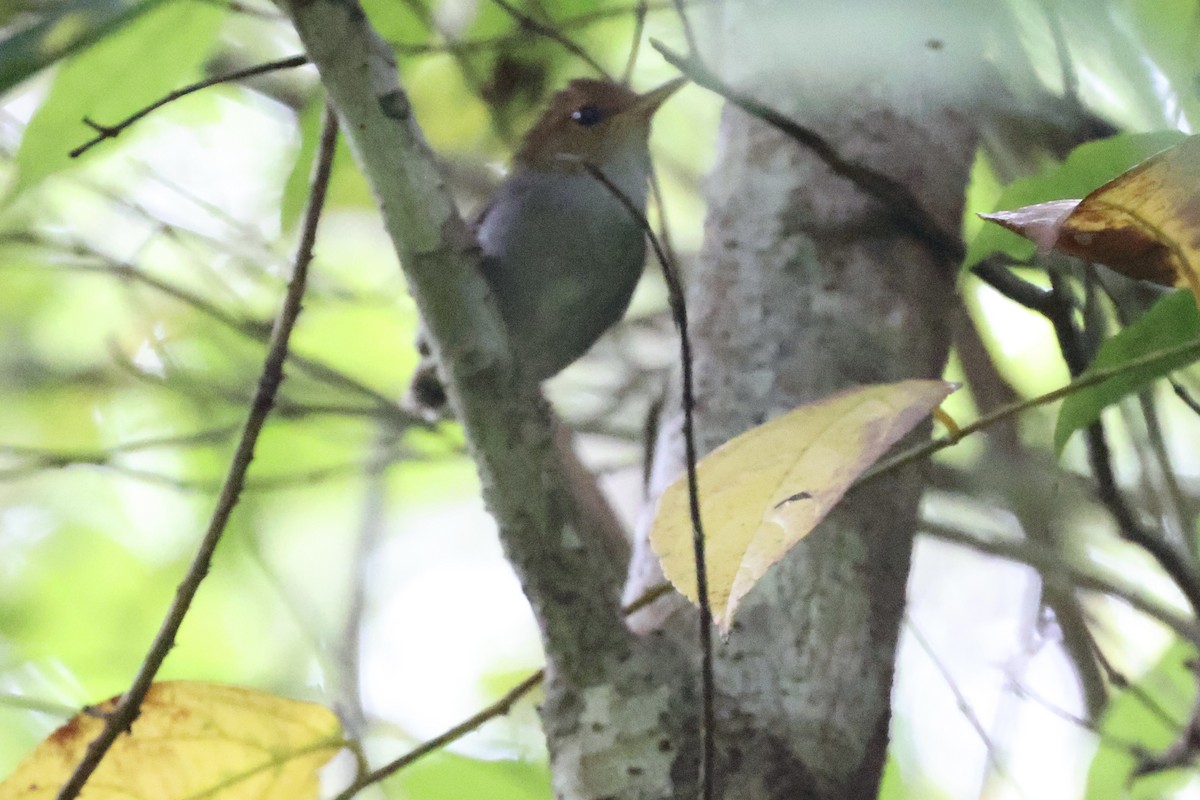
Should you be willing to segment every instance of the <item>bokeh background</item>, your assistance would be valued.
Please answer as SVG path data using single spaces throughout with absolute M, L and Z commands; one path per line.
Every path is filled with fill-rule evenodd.
M 323 106 L 314 70 L 306 66 L 207 89 L 161 108 L 116 139 L 69 158 L 94 133 L 82 120 L 111 125 L 179 86 L 300 51 L 296 39 L 273 5 L 235 0 L 28 2 L 0 5 L 0 419 L 0 776 L 80 706 L 123 692 L 142 659 L 207 520 L 261 366 L 267 329 L 284 289 Z M 380 761 L 468 717 L 541 665 L 537 634 L 527 605 L 502 555 L 457 427 L 414 419 L 398 404 L 415 363 L 416 314 L 365 184 L 343 147 L 280 402 L 261 440 L 246 492 L 161 677 L 232 682 L 331 705 Z M 1188 768 L 1128 784 L 1138 749 L 1168 745 L 1192 706 L 1194 651 L 1153 620 L 1097 592 L 1078 595 L 1117 680 L 1102 713 L 1092 715 L 1035 568 L 931 535 L 919 541 L 897 679 L 886 798 L 1200 797 L 1200 776 Z M 377 28 L 395 46 L 403 84 L 466 214 L 480 207 L 547 93 L 592 69 L 525 19 L 558 29 L 619 77 L 631 61 L 633 86 L 642 90 L 674 75 L 646 40 L 680 41 L 679 21 L 667 3 L 638 4 L 595 0 L 540 0 L 510 10 L 488 0 L 373 0 L 364 4 Z M 995 51 L 971 55 L 1007 73 L 1035 75 L 1038 90 L 1063 93 L 1063 43 L 1081 104 L 1125 133 L 1191 132 L 1200 81 L 1200 10 L 1191 0 L 999 0 L 1006 25 Z M 1143 554 L 1122 543 L 1087 489 L 1079 443 L 1067 447 L 1060 479 L 1015 503 L 988 464 L 986 443 L 972 440 L 939 456 L 925 510 L 929 528 L 1019 544 L 1035 523 L 1059 532 L 1063 560 L 1141 592 L 1183 616 L 1183 599 Z M 642 426 L 675 354 L 661 279 L 649 269 L 626 322 L 547 388 L 627 520 L 641 507 Z M 550 798 L 550 787 L 533 700 L 361 796 Z M 1162 394 L 1148 398 L 1166 435 L 1159 454 L 1132 410 L 1110 412 L 1119 477 L 1147 508 L 1170 484 L 1179 506 L 1158 519 L 1194 552 L 1200 425 L 1192 411 Z M 702 240 L 704 173 L 718 155 L 719 98 L 690 86 L 659 112 L 653 142 L 670 238 L 686 271 Z M 1059 387 L 1068 377 L 1046 322 L 965 276 L 961 287 L 999 372 L 1025 396 Z M 992 209 L 1009 178 L 981 151 L 963 229 L 969 241 L 982 229 L 973 212 Z M 1024 446 L 1050 462 L 1054 406 L 1021 418 Z M 867 43 L 796 34 L 799 41 L 851 69 Z M 960 422 L 975 415 L 970 385 L 945 407 Z M 1048 158 L 1025 167 L 1052 177 L 1058 164 Z M 349 763 L 334 763 L 328 785 L 346 780 Z M 946 7 L 951 29 L 967 11 Z M 896 36 L 939 36 L 920 28 Z M 956 359 L 946 374 L 965 379 Z

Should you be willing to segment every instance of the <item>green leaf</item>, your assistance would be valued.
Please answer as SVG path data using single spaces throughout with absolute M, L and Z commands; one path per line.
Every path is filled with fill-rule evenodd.
M 1107 800 L 1116 796 L 1139 800 L 1154 800 L 1172 796 L 1171 791 L 1194 779 L 1194 771 L 1169 771 L 1156 776 L 1130 780 L 1139 760 L 1129 749 L 1128 745 L 1137 746 L 1152 754 L 1162 752 L 1178 736 L 1178 723 L 1163 718 L 1162 710 L 1173 717 L 1191 706 L 1195 691 L 1194 678 L 1186 663 L 1196 655 L 1191 647 L 1180 642 L 1167 649 L 1158 664 L 1138 680 L 1136 687 L 1123 691 L 1114 698 L 1099 721 L 1099 748 L 1088 772 L 1086 800 Z
M 4 92 L 43 68 L 93 43 L 123 26 L 160 4 L 162 0 L 69 0 L 56 4 L 47 4 L 36 21 L 12 33 L 0 41 L 0 93 Z
M 1189 291 L 1178 291 L 1161 299 L 1140 319 L 1104 343 L 1085 374 L 1101 369 L 1117 368 L 1133 359 L 1181 345 L 1200 337 L 1200 317 L 1195 296 Z M 1105 381 L 1069 396 L 1064 400 L 1058 417 L 1054 438 L 1056 452 L 1060 454 L 1067 441 L 1074 432 L 1095 422 L 1103 409 L 1129 395 L 1142 390 L 1158 379 L 1195 361 L 1195 356 L 1184 354 L 1158 360 L 1123 372 Z
M 113 124 L 198 76 L 225 16 L 225 11 L 208 4 L 175 2 L 158 7 L 69 60 L 58 73 L 48 95 L 26 128 L 17 157 L 18 179 L 12 193 L 17 194 L 70 164 L 69 151 L 94 134 L 82 121 L 85 116 L 101 124 Z M 82 158 L 86 158 L 103 148 L 95 148 Z
M 550 780 L 545 765 L 514 761 L 484 761 L 465 757 L 442 751 L 420 760 L 400 772 L 388 781 L 388 785 L 400 787 L 402 796 L 432 800 L 455 800 L 473 797 L 495 800 L 543 800 L 551 796 Z
M 1175 130 L 1148 134 L 1123 134 L 1082 145 L 1074 149 L 1063 164 L 1049 168 L 1039 175 L 1011 182 L 1000 195 L 991 211 L 1007 210 L 1054 200 L 1081 198 L 1151 156 L 1182 141 L 1187 136 Z M 1026 261 L 1034 255 L 1035 247 L 1032 242 L 995 225 L 983 227 L 970 243 L 963 269 L 969 269 L 983 259 L 997 252 L 1005 253 L 1016 261 Z

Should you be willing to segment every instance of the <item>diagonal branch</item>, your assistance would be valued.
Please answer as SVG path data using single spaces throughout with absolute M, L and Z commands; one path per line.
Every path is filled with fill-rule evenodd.
M 557 43 L 584 62 L 602 77 L 611 79 L 606 69 L 593 57 L 577 43 L 565 35 L 559 27 L 542 23 L 518 9 L 506 0 L 492 0 L 492 2 L 512 17 L 519 25 L 523 29 L 547 38 Z
M 711 800 L 715 795 L 714 767 L 715 747 L 715 688 L 711 609 L 708 590 L 705 538 L 700 509 L 694 417 L 695 406 L 693 360 L 684 292 L 675 263 L 667 254 L 646 217 L 625 194 L 595 165 L 586 162 L 582 164 L 590 175 L 618 199 L 646 234 L 661 268 L 668 287 L 672 315 L 679 334 L 682 381 L 683 428 L 689 507 L 693 533 L 692 541 L 699 612 L 699 641 L 701 657 L 701 681 L 702 701 L 700 737 L 702 745 L 699 766 L 699 779 L 702 800 Z
M 103 730 L 89 745 L 84 757 L 58 792 L 57 800 L 71 800 L 77 796 L 120 734 L 130 730 L 138 715 L 141 705 L 170 649 L 204 577 L 208 574 L 213 555 L 239 499 L 259 436 L 264 426 L 283 378 L 283 367 L 291 334 L 299 314 L 317 230 L 331 171 L 337 131 L 336 118 L 327 111 L 301 242 L 296 256 L 292 278 L 273 328 L 268 352 L 256 392 L 223 487 L 202 540 L 158 633 L 132 684 L 107 719 Z
M 626 652 L 632 639 L 619 611 L 621 574 L 606 568 L 599 544 L 581 535 L 574 504 L 554 451 L 548 414 L 535 386 L 522 379 L 512 360 L 504 327 L 480 271 L 478 246 L 454 205 L 397 77 L 392 50 L 375 32 L 357 4 L 346 0 L 292 0 L 284 4 L 341 120 L 351 148 L 380 203 L 384 226 L 390 235 L 442 367 L 451 404 L 461 422 L 481 476 L 485 498 L 500 527 L 501 539 L 538 619 L 554 675 L 569 685 L 589 686 L 603 680 L 604 659 L 598 654 Z
M 670 63 L 693 82 L 717 94 L 747 113 L 767 123 L 812 152 L 834 173 L 850 181 L 867 194 L 881 203 L 889 213 L 898 219 L 927 244 L 942 262 L 956 267 L 965 258 L 965 248 L 959 236 L 945 231 L 906 186 L 890 176 L 869 167 L 845 159 L 833 145 L 814 131 L 801 125 L 776 109 L 730 86 L 700 61 L 695 53 L 687 57 L 677 54 L 652 38 L 651 44 Z
M 105 140 L 116 138 L 129 127 L 158 109 L 189 95 L 215 85 L 240 80 L 274 71 L 302 66 L 308 61 L 303 54 L 265 63 L 223 75 L 203 80 L 173 91 L 151 104 L 137 111 L 114 125 L 103 125 L 85 117 L 83 121 L 89 127 L 96 131 L 96 137 L 71 150 L 69 154 L 71 158 L 77 158 Z

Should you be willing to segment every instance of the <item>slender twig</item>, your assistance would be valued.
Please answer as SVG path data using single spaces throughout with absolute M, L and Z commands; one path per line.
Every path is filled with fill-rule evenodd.
M 238 0 L 200 0 L 208 4 L 235 13 L 267 20 L 277 21 L 283 18 L 283 15 L 277 12 L 272 12 L 256 8 L 246 3 L 239 2 Z
M 191 433 L 149 438 L 122 443 L 97 451 L 79 450 L 55 450 L 0 443 L 0 454 L 43 462 L 64 464 L 75 463 L 99 463 L 103 459 L 122 453 L 130 453 L 156 449 L 201 447 L 210 446 L 223 442 L 237 432 L 238 428 L 234 426 L 224 426 Z
M 1010 269 L 1011 262 L 1002 255 L 987 258 L 970 268 L 971 272 L 1003 296 L 1022 306 L 1045 316 L 1050 314 L 1050 308 L 1054 300 L 1051 291 L 1021 278 Z
M 1162 724 L 1165 730 L 1176 731 L 1180 727 L 1181 722 L 1173 718 L 1160 702 L 1154 698 L 1139 684 L 1133 682 L 1111 664 L 1097 643 L 1095 649 L 1096 659 L 1106 676 L 1113 686 L 1122 691 L 1126 692 L 1140 703 Z
M 1162 536 L 1156 535 L 1141 524 L 1120 491 L 1112 465 L 1112 460 L 1102 420 L 1095 420 L 1084 432 L 1089 461 L 1097 486 L 1097 495 L 1116 521 L 1122 537 L 1147 551 L 1182 591 L 1195 612 L 1200 616 L 1200 575 L 1191 561 Z M 1056 271 L 1050 270 L 1051 290 L 1041 290 L 1002 270 L 990 266 L 975 272 L 1011 299 L 1043 315 L 1053 326 L 1063 358 L 1072 377 L 1077 379 L 1084 374 L 1091 355 L 1085 348 L 1073 318 L 1074 310 L 1069 287 L 1064 277 Z
M 120 476 L 151 484 L 164 485 L 182 492 L 211 494 L 219 492 L 223 484 L 217 481 L 191 480 L 133 467 L 117 462 L 108 451 L 65 453 L 48 452 L 40 457 L 27 457 L 25 462 L 14 467 L 0 468 L 0 483 L 25 479 L 44 471 L 78 466 L 95 467 Z M 302 486 L 310 486 L 323 481 L 370 472 L 374 467 L 375 459 L 363 461 L 348 461 L 306 470 L 270 475 L 248 477 L 242 491 L 248 493 L 266 493 Z M 398 448 L 387 455 L 389 465 L 402 459 L 409 463 L 420 461 L 427 463 L 437 458 L 417 456 L 403 448 Z M 448 457 L 455 457 L 460 453 L 451 453 Z
M 1095 735 L 1100 745 L 1124 752 L 1138 759 L 1143 759 L 1147 756 L 1145 747 L 1138 741 L 1114 735 L 1102 729 L 1094 723 L 1062 708 L 1032 690 L 1027 686 L 1017 681 L 1010 684 L 1014 693 L 1017 697 L 1037 704 L 1050 713 L 1063 720 Z
M 330 175 L 337 132 L 336 116 L 327 109 L 302 235 L 291 279 L 272 332 L 270 344 L 257 389 L 223 487 L 202 540 L 150 649 L 130 687 L 107 718 L 103 730 L 88 746 L 85 754 L 57 795 L 57 800 L 70 800 L 77 797 L 88 779 L 121 733 L 129 731 L 137 718 L 142 703 L 173 644 L 179 629 L 204 578 L 209 572 L 213 555 L 239 499 L 259 435 L 265 424 L 283 376 L 283 369 L 291 333 L 302 307 L 302 298 Z
M 1162 624 L 1187 641 L 1200 644 L 1200 623 L 1194 618 L 1188 618 L 1132 587 L 1124 586 L 1076 567 L 1049 549 L 1031 542 L 1009 541 L 994 538 L 984 539 L 949 526 L 926 519 L 921 522 L 921 532 L 942 541 L 1008 560 L 1028 565 L 1038 571 L 1046 583 L 1073 589 L 1100 593 L 1121 601 L 1133 609 Z
M 1144 528 L 1135 516 L 1117 485 L 1111 462 L 1111 454 L 1102 424 L 1098 421 L 1087 428 L 1085 433 L 1090 462 L 1097 482 L 1097 493 L 1116 521 L 1123 538 L 1139 546 L 1151 555 L 1181 590 L 1194 610 L 1200 615 L 1200 577 L 1191 561 L 1177 548 L 1163 538 Z
M 1113 516 L 1122 537 L 1149 553 L 1182 592 L 1195 613 L 1200 615 L 1200 574 L 1191 558 L 1163 537 L 1144 527 L 1131 509 L 1117 483 L 1103 421 L 1097 419 L 1084 430 L 1088 458 L 1097 486 L 1097 495 Z M 1058 272 L 1050 271 L 1051 290 L 1043 290 L 1021 281 L 1008 271 L 992 265 L 975 271 L 1001 293 L 1047 318 L 1053 326 L 1064 359 L 1072 376 L 1076 378 L 1083 374 L 1092 355 L 1084 337 L 1075 324 L 1074 305 L 1066 279 Z M 1138 764 L 1133 773 L 1135 777 L 1190 763 L 1200 749 L 1200 700 L 1193 705 L 1189 720 L 1181 726 L 1174 742 L 1162 753 L 1153 756 L 1141 751 Z M 1075 81 L 1057 17 L 1047 8 L 1064 72 L 1064 82 L 1068 98 L 1075 101 Z M 1178 383 L 1171 381 L 1176 393 L 1188 402 Z M 1147 425 L 1154 427 L 1147 414 Z
M 1132 773 L 1132 777 L 1143 777 L 1167 770 L 1192 765 L 1200 748 L 1200 693 L 1196 693 L 1188 721 L 1184 724 L 1173 742 L 1162 752 L 1154 755 L 1144 754 L 1139 760 Z M 1200 665 L 1193 664 L 1192 671 L 1197 682 L 1200 683 Z
M 558 27 L 544 24 L 518 9 L 506 0 L 490 0 L 508 14 L 524 29 L 555 42 L 584 62 L 598 74 L 606 78 L 610 78 L 606 69 L 593 57 L 578 44 L 565 35 Z
M 1123 412 L 1130 417 L 1127 424 L 1136 425 L 1139 421 L 1144 427 L 1145 438 L 1138 437 L 1135 445 L 1142 463 L 1142 480 L 1148 492 L 1152 490 L 1161 495 L 1160 512 L 1164 520 L 1164 527 L 1168 526 L 1175 537 L 1188 528 L 1187 521 L 1194 517 L 1194 504 L 1190 502 L 1179 480 L 1178 473 L 1168 448 L 1167 436 L 1153 389 L 1147 388 L 1137 394 L 1137 405 L 1132 409 L 1128 403 L 1122 408 Z
M 544 670 L 538 670 L 516 685 L 497 701 L 439 735 L 422 743 L 411 751 L 381 767 L 358 778 L 348 787 L 334 798 L 334 800 L 348 800 L 364 788 L 381 781 L 425 756 L 448 745 L 480 727 L 483 723 L 507 713 L 513 705 L 543 682 L 545 675 Z
M 200 81 L 171 92 L 112 126 L 103 125 L 84 116 L 83 122 L 97 133 L 94 138 L 71 150 L 69 154 L 71 158 L 77 158 L 101 142 L 118 136 L 126 129 L 141 119 L 160 108 L 184 97 L 212 86 L 235 81 L 269 72 L 298 67 L 308 63 L 307 55 L 295 55 Z
M 694 419 L 695 406 L 693 364 L 684 293 L 678 273 L 644 214 L 597 166 L 584 162 L 584 168 L 622 203 L 645 232 L 663 272 L 668 288 L 673 317 L 679 332 L 684 420 L 683 426 L 689 505 L 693 531 L 693 549 L 697 587 L 697 603 L 699 607 L 699 638 L 701 649 L 702 720 L 701 729 L 702 748 L 699 769 L 701 796 L 704 800 L 714 798 L 715 714 L 714 706 L 715 694 L 711 624 L 712 614 L 708 594 L 705 542 L 700 510 Z
M 439 735 L 422 743 L 412 750 L 377 769 L 359 776 L 344 790 L 336 796 L 333 800 L 348 800 L 364 788 L 383 780 L 427 755 L 448 745 L 477 729 L 490 720 L 508 713 L 513 705 L 543 682 L 545 678 L 545 669 L 539 669 L 517 684 L 498 700 L 470 717 Z M 659 584 L 648 589 L 638 598 L 624 607 L 621 612 L 626 615 L 633 614 L 674 589 L 668 584 Z
M 880 477 L 956 444 L 965 438 L 986 429 L 996 423 L 1037 407 L 1051 403 L 1131 371 L 1169 360 L 1181 358 L 1200 358 L 1200 338 L 1174 346 L 1145 354 L 1116 366 L 1093 370 L 1057 389 L 1038 396 L 1017 401 L 1000 406 L 969 424 L 960 427 L 958 431 L 938 437 L 899 453 L 894 457 L 878 463 L 862 475 L 854 485 L 857 486 Z
M 134 281 L 154 289 L 185 304 L 247 338 L 262 341 L 270 335 L 270 327 L 256 320 L 238 317 L 200 295 L 139 269 L 133 265 L 108 260 L 100 253 L 88 252 L 80 254 L 102 259 L 99 264 L 59 264 L 60 269 L 110 274 L 120 279 Z M 315 379 L 336 387 L 347 389 L 372 400 L 383 414 L 393 419 L 397 424 L 433 427 L 401 409 L 395 400 L 320 361 L 290 352 L 287 356 L 288 362 Z
M 1185 386 L 1173 379 L 1169 381 L 1174 393 L 1185 406 L 1195 414 L 1200 417 L 1200 402 L 1195 399 Z
M 391 454 L 395 447 L 396 433 L 383 425 L 377 425 L 372 446 L 371 460 L 365 478 L 361 515 L 354 547 L 353 562 L 357 579 L 352 582 L 349 600 L 338 638 L 336 648 L 341 715 L 348 730 L 355 734 L 361 734 L 366 725 L 361 688 L 361 667 L 360 658 L 362 627 L 368 604 L 367 581 L 368 568 L 385 534 L 388 496 L 387 471 L 393 460 Z
M 942 661 L 907 611 L 904 616 L 904 621 L 914 640 L 931 661 L 954 697 L 957 707 L 984 744 L 986 756 L 996 773 L 1003 775 L 1005 771 L 996 754 L 996 747 L 989 734 L 947 666 Z
M 685 3 L 681 0 L 674 0 L 674 5 L 688 48 L 689 56 L 694 59 L 699 59 L 699 51 L 697 41 L 695 35 L 685 8 Z
M 1063 85 L 1063 98 L 1073 110 L 1078 111 L 1082 109 L 1082 104 L 1079 98 L 1079 80 L 1070 53 L 1061 19 L 1054 6 L 1049 0 L 1042 0 L 1041 4 L 1043 12 L 1053 40 Z
M 645 22 L 649 8 L 648 0 L 639 0 L 634 12 L 634 30 L 632 35 L 629 54 L 623 74 L 622 82 L 627 85 L 631 82 L 634 69 L 640 52 L 642 36 L 644 32 Z
M 871 197 L 883 204 L 887 211 L 923 240 L 944 263 L 957 266 L 965 257 L 965 248 L 959 236 L 944 230 L 907 187 L 894 178 L 869 167 L 845 159 L 832 144 L 815 132 L 801 125 L 777 110 L 728 85 L 694 56 L 684 57 L 672 51 L 655 39 L 650 39 L 651 44 L 669 62 L 695 83 L 714 92 L 749 114 L 767 123 L 812 152 L 834 173 L 850 181 Z
M 644 4 L 648 11 L 659 11 L 674 8 L 674 0 L 662 0 L 658 2 L 647 2 L 641 0 L 636 6 L 615 7 L 600 9 L 556 20 L 555 27 L 560 31 L 585 27 L 597 22 L 633 13 L 636 14 Z M 499 48 L 518 40 L 528 32 L 522 26 L 518 26 L 517 31 L 454 41 L 453 48 L 458 52 L 465 53 Z M 442 53 L 450 50 L 452 45 L 426 42 L 402 42 L 392 41 L 388 43 L 396 53 L 404 55 L 422 55 Z

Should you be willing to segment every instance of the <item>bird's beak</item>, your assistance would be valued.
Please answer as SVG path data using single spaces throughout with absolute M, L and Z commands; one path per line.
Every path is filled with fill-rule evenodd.
M 680 77 L 667 82 L 656 88 L 638 96 L 629 110 L 641 119 L 648 120 L 667 99 L 689 80 L 685 77 Z

